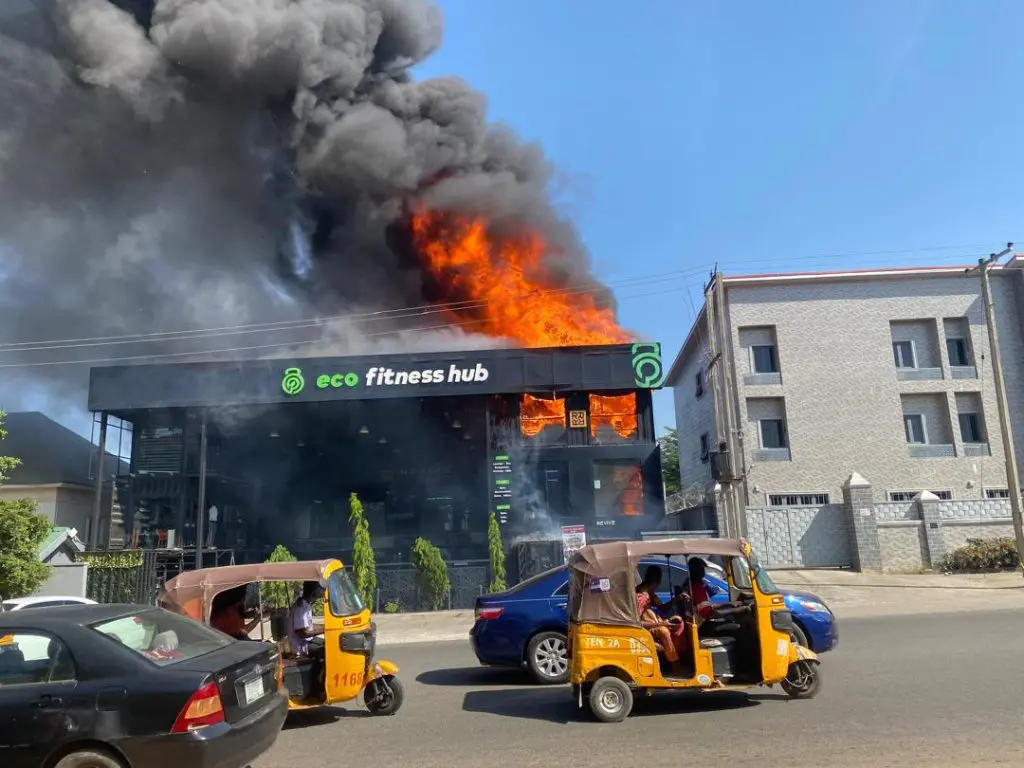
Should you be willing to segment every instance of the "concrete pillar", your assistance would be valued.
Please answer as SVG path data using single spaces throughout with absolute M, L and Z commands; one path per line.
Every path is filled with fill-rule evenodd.
M 928 562 L 923 564 L 932 567 L 936 567 L 946 555 L 946 549 L 942 525 L 940 508 L 941 500 L 934 494 L 926 490 L 914 496 L 914 502 L 917 504 L 925 535 L 928 552 Z
M 844 510 L 850 542 L 852 565 L 855 570 L 862 571 L 882 570 L 882 560 L 871 484 L 855 471 L 848 479 L 843 486 Z
M 722 487 L 721 485 L 716 483 L 713 490 L 715 517 L 718 537 L 727 537 L 732 535 L 728 525 L 727 507 Z

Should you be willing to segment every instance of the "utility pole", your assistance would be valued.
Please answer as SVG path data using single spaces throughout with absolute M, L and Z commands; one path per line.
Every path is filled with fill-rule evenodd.
M 720 376 L 721 370 L 722 354 L 718 344 L 716 301 L 714 287 L 717 276 L 717 270 L 705 288 L 705 315 L 708 332 L 708 351 L 710 359 L 707 366 L 707 376 L 711 389 L 716 432 L 715 454 L 712 458 L 713 462 L 717 462 L 717 457 L 728 444 L 728 430 L 720 395 L 723 385 Z M 731 494 L 727 484 L 721 484 L 713 463 L 713 475 L 722 491 L 716 495 L 716 506 L 720 501 L 724 507 L 723 514 L 725 527 L 724 536 L 728 538 L 736 535 L 733 519 Z
M 1022 503 L 1019 471 L 1017 465 L 1012 428 L 1004 381 L 1001 354 L 989 276 L 990 267 L 1012 251 L 1014 243 L 1010 242 L 1002 252 L 990 254 L 989 259 L 979 259 L 978 268 L 967 270 L 969 275 L 976 271 L 980 274 L 983 303 L 985 309 L 998 411 L 1013 524 L 1018 553 L 1021 559 L 1022 573 L 1024 573 L 1024 519 L 1021 507 Z
M 726 439 L 729 451 L 733 477 L 728 487 L 733 515 L 734 537 L 745 537 L 747 532 L 746 519 L 746 471 L 738 419 L 738 404 L 734 387 L 735 381 L 731 353 L 731 335 L 728 331 L 724 285 L 720 272 L 715 279 L 716 306 L 718 317 L 716 325 L 722 334 L 719 347 L 721 357 L 725 406 Z M 740 493 L 741 485 L 744 491 Z

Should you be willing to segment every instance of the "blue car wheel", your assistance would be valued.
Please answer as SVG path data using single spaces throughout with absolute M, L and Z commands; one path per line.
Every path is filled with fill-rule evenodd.
M 794 623 L 794 626 L 791 635 L 792 642 L 805 648 L 811 649 L 811 646 L 806 635 L 799 625 Z
M 547 685 L 565 684 L 569 677 L 569 662 L 567 654 L 567 638 L 563 634 L 555 632 L 541 632 L 534 636 L 527 645 L 526 658 L 526 664 L 528 669 L 537 682 Z

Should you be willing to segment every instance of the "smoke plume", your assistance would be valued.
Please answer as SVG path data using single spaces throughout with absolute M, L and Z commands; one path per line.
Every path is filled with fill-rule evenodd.
M 395 311 L 460 298 L 436 289 L 410 248 L 405 222 L 415 207 L 484 216 L 497 231 L 528 225 L 549 243 L 546 266 L 564 286 L 593 286 L 603 307 L 612 300 L 593 278 L 576 232 L 555 210 L 547 193 L 553 170 L 539 146 L 521 142 L 509 128 L 487 122 L 485 98 L 457 77 L 412 81 L 409 71 L 441 45 L 440 10 L 423 0 L 5 0 L 0 15 L 0 257 L 0 385 L 20 378 L 83 402 L 87 365 L 48 365 L 69 360 L 107 360 L 222 350 L 220 357 L 368 351 L 375 348 L 436 349 L 497 344 L 493 338 L 469 338 L 443 313 Z M 183 337 L 166 332 L 294 321 L 312 317 L 334 318 L 326 322 Z M 60 340 L 156 333 L 165 336 L 52 344 Z M 5 406 L 16 389 L 5 385 Z

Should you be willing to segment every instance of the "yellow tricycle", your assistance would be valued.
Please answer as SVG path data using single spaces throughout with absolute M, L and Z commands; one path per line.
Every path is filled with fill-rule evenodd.
M 161 591 L 157 602 L 164 608 L 210 625 L 219 594 L 240 594 L 243 601 L 248 587 L 255 585 L 257 593 L 257 614 L 249 624 L 259 624 L 259 641 L 276 643 L 281 648 L 281 680 L 289 692 L 289 710 L 300 710 L 327 706 L 355 700 L 361 693 L 367 710 L 376 715 L 394 715 L 402 705 L 405 690 L 397 676 L 398 666 L 390 661 L 375 659 L 376 631 L 371 615 L 340 561 L 334 558 L 318 561 L 278 562 L 208 568 L 184 572 L 167 582 Z M 308 584 L 317 583 L 323 594 L 322 642 L 315 638 L 307 652 L 296 654 L 289 639 L 287 616 L 265 612 L 262 590 L 269 583 Z M 233 610 L 235 606 L 227 605 L 216 610 Z M 266 638 L 268 625 L 271 638 Z
M 725 691 L 778 684 L 791 698 L 813 698 L 821 687 L 820 661 L 815 653 L 791 641 L 794 623 L 781 594 L 754 555 L 748 542 L 740 539 L 671 539 L 645 542 L 610 542 L 584 547 L 570 557 L 568 649 L 573 696 L 578 706 L 602 722 L 620 722 L 630 714 L 636 693 L 650 695 L 659 690 Z M 724 566 L 731 596 L 728 603 L 711 604 L 703 584 L 703 567 L 712 559 Z M 668 564 L 686 559 L 690 577 L 670 591 L 676 595 L 664 605 L 657 598 L 662 572 L 680 572 Z M 649 564 L 658 557 L 665 557 L 665 569 Z M 645 573 L 637 571 L 642 558 L 645 562 Z

